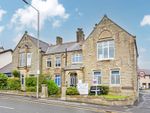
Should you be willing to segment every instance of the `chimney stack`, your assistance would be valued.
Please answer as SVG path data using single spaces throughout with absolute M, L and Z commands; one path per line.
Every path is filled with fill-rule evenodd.
M 78 28 L 76 34 L 77 42 L 84 41 L 84 36 L 85 36 L 83 31 L 82 28 Z
M 56 45 L 59 45 L 63 43 L 63 39 L 59 36 L 57 36 L 56 39 Z

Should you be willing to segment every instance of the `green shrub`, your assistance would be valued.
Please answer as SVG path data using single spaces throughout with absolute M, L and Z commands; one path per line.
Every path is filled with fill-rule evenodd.
M 68 89 L 67 87 L 66 94 L 67 95 L 79 95 L 79 93 L 76 87 L 69 87 Z
M 53 95 L 58 93 L 59 89 L 58 87 L 53 80 L 47 80 L 48 92 L 49 95 Z
M 26 87 L 26 91 L 29 92 L 36 92 L 37 88 L 36 90 L 36 86 L 32 87 Z
M 7 85 L 7 81 L 8 77 L 4 74 L 0 73 L 0 89 L 6 89 Z
M 37 82 L 37 78 L 35 77 L 27 77 L 26 80 L 26 87 L 32 87 L 36 86 Z
M 7 81 L 7 89 L 12 90 L 20 90 L 21 88 L 21 84 L 19 79 L 17 78 L 9 78 Z
M 20 78 L 20 72 L 16 70 L 13 70 L 12 75 L 13 73 L 14 77 L 16 77 Z
M 26 91 L 31 92 L 36 92 L 37 78 L 35 77 L 27 77 L 26 80 Z
M 109 92 L 109 86 L 100 86 L 100 89 L 102 89 L 102 93 L 103 95 L 107 95 Z

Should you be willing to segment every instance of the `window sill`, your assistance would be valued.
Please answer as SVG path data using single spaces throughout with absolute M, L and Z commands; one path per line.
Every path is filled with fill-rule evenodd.
M 120 87 L 122 85 L 120 84 L 110 84 L 110 87 Z
M 110 58 L 106 59 L 98 59 L 98 61 L 111 61 L 115 59 L 113 58 Z
M 72 62 L 72 64 L 82 64 L 84 62 Z

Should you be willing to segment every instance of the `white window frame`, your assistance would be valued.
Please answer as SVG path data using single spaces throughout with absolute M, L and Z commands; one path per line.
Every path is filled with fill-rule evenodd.
M 92 74 L 94 76 L 92 76 L 93 78 L 92 81 L 93 79 L 92 84 L 95 85 L 101 85 L 102 84 L 102 72 L 99 70 L 94 70 Z M 99 84 L 97 79 L 97 83 L 93 83 L 94 81 L 95 76 L 94 78 L 95 74 L 94 73 L 96 72 L 100 72 L 100 76 L 101 80 L 100 81 L 101 83 Z M 98 77 L 97 76 L 97 78 L 98 78 Z
M 29 68 L 32 64 L 32 53 L 31 53 L 27 53 L 27 58 L 26 56 L 27 60 L 27 65 Z M 30 58 L 31 57 L 29 60 L 28 55 L 30 54 Z
M 73 54 L 72 57 L 72 63 L 82 63 L 83 59 L 83 58 L 82 54 L 78 54 L 80 53 L 76 54 Z M 80 58 L 81 60 L 82 61 L 79 60 Z M 75 61 L 73 60 L 76 59 Z
M 113 69 L 111 70 L 110 71 L 110 85 L 113 86 L 120 86 L 121 84 L 121 79 L 120 70 L 118 69 Z M 112 75 L 112 71 L 118 71 L 120 73 L 118 74 L 120 79 L 119 80 L 119 84 L 116 83 L 116 82 L 117 81 L 115 76 L 115 80 L 115 84 L 113 84 L 111 79 Z M 116 76 L 118 75 L 114 75 Z
M 55 82 L 57 84 L 58 87 L 61 87 L 61 75 L 57 74 L 55 75 Z M 57 83 L 60 82 L 60 84 Z M 57 77 L 56 76 L 57 76 Z M 59 76 L 59 77 L 58 77 Z M 58 79 L 59 78 L 59 79 Z M 57 80 L 56 80 L 57 79 Z M 60 81 L 59 80 L 60 80 Z
M 55 63 L 54 64 L 55 68 L 60 68 L 61 67 L 61 57 L 60 56 L 56 56 L 55 59 Z M 57 64 L 57 58 L 59 58 L 60 60 L 60 66 L 55 65 Z
M 97 42 L 97 60 L 113 60 L 115 57 L 115 40 L 105 40 L 107 41 L 103 41 Z M 113 43 L 114 52 L 114 56 L 112 57 L 111 58 L 109 52 L 110 46 L 110 42 L 113 41 L 114 45 Z M 107 43 L 106 47 L 107 45 L 107 53 L 108 57 L 106 58 L 104 58 L 104 47 L 105 49 L 104 43 Z M 103 57 L 101 58 L 102 57 L 98 57 L 100 56 L 99 53 L 99 47 L 101 43 L 102 45 L 102 53 Z
M 51 58 L 47 58 L 46 63 L 46 68 L 50 68 L 52 67 L 52 62 Z M 51 66 L 49 67 L 47 64 L 48 60 L 49 61 L 51 62 Z
M 19 67 L 23 67 L 26 66 L 26 55 L 23 51 L 23 53 L 19 53 Z

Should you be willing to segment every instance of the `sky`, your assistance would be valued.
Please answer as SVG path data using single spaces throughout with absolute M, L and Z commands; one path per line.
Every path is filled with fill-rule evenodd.
M 77 28 L 83 28 L 86 38 L 93 29 L 94 25 L 100 21 L 105 14 L 111 19 L 119 25 L 130 33 L 136 36 L 137 43 L 139 56 L 138 60 L 138 64 L 139 68 L 150 69 L 150 51 L 149 47 L 150 43 L 150 0 L 93 0 L 25 0 L 27 1 L 38 9 L 40 10 L 40 39 L 49 43 L 55 44 L 56 36 L 62 36 L 64 42 L 75 41 L 76 39 L 76 32 Z M 37 14 L 35 10 L 21 0 L 0 0 L 0 45 L 6 49 L 10 49 L 8 48 L 14 49 L 19 40 L 21 39 L 25 31 L 28 31 L 28 34 L 36 36 L 37 30 Z

